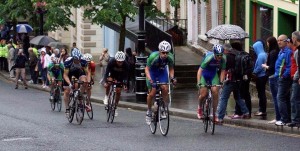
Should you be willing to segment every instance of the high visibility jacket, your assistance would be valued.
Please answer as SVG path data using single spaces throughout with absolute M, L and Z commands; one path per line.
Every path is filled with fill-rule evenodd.
M 4 46 L 0 44 L 0 57 L 4 57 L 7 58 L 8 57 L 8 53 L 9 51 L 7 45 L 4 45 Z

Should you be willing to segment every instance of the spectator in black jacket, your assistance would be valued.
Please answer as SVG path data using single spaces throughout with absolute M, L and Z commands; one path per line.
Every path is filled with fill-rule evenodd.
M 21 74 L 22 80 L 23 78 L 23 83 L 25 87 L 26 90 L 27 88 L 26 76 L 25 71 L 25 65 L 28 60 L 26 56 L 23 52 L 23 49 L 19 49 L 19 50 L 15 63 L 14 67 L 16 68 L 16 85 L 15 89 L 18 89 L 18 82 L 20 74 Z

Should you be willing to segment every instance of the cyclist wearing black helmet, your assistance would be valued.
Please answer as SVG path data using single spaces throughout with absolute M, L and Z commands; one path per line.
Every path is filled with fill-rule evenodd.
M 197 113 L 197 117 L 201 119 L 203 118 L 203 114 L 202 103 L 204 103 L 204 100 L 208 94 L 208 91 L 206 87 L 201 87 L 207 85 L 205 84 L 215 85 L 219 85 L 220 81 L 224 81 L 225 76 L 226 58 L 224 54 L 223 55 L 224 50 L 223 46 L 218 44 L 217 44 L 213 46 L 213 53 L 208 53 L 203 60 L 198 70 L 197 75 L 197 85 L 199 88 L 199 101 Z M 211 90 L 212 90 L 213 100 L 213 106 L 215 112 L 218 104 L 219 95 L 218 97 L 219 91 L 219 87 L 212 87 Z M 221 70 L 221 73 L 219 77 L 218 71 Z

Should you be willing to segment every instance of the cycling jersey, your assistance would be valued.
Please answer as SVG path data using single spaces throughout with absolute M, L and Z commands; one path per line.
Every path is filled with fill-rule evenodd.
M 62 76 L 63 78 L 62 74 L 63 76 L 64 65 L 61 63 L 58 64 L 50 63 L 48 67 L 48 71 L 49 75 L 51 78 L 54 77 L 56 77 L 54 78 L 61 81 L 63 80 Z
M 174 58 L 172 53 L 169 53 L 166 59 L 161 59 L 159 51 L 155 51 L 157 52 L 152 52 L 147 60 L 147 67 L 149 68 L 151 79 L 155 81 L 154 82 L 158 81 L 162 83 L 167 83 L 168 81 L 168 72 L 166 68 L 167 64 L 170 67 L 174 67 Z M 151 86 L 149 81 L 147 78 L 147 85 L 150 90 Z
M 69 71 L 69 74 L 68 75 L 71 80 L 72 75 L 73 76 L 75 76 L 78 80 L 82 75 L 86 75 L 85 71 L 87 68 L 88 62 L 86 60 L 82 59 L 81 58 L 80 63 L 76 64 L 73 62 L 73 58 L 71 57 L 69 57 L 69 59 L 68 57 L 64 63 L 65 69 L 63 70 L 68 71 Z
M 203 69 L 201 77 L 201 81 L 199 81 L 201 85 L 203 85 L 210 84 L 215 85 L 219 84 L 220 81 L 219 80 L 218 70 L 225 70 L 226 66 L 226 57 L 224 54 L 221 60 L 219 60 L 215 59 L 215 57 L 213 53 L 209 53 L 204 59 L 199 67 Z
M 94 61 L 91 61 L 88 66 L 89 70 L 91 71 L 91 75 L 94 75 L 95 71 L 96 65 Z
M 127 62 L 125 60 L 121 66 L 119 66 L 117 65 L 117 61 L 113 58 L 114 59 L 111 59 L 108 63 L 104 79 L 106 80 L 109 77 L 114 78 L 112 79 L 116 80 L 120 82 L 123 82 L 127 80 L 128 76 L 129 67 Z

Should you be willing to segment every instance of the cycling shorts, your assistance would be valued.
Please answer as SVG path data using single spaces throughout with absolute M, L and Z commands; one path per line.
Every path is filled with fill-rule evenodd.
M 200 83 L 199 81 L 198 86 L 199 84 L 204 86 L 204 85 L 208 84 L 213 85 L 219 85 L 220 83 L 219 79 L 219 75 L 217 73 L 213 74 L 205 74 L 205 72 L 203 72 L 201 78 Z
M 162 70 L 157 70 L 154 72 L 150 70 L 150 75 L 153 82 L 159 81 L 161 83 L 168 83 L 168 75 L 167 68 L 166 68 Z M 146 83 L 149 90 L 152 88 L 153 88 L 157 87 L 155 85 L 151 85 L 149 80 L 147 78 Z

